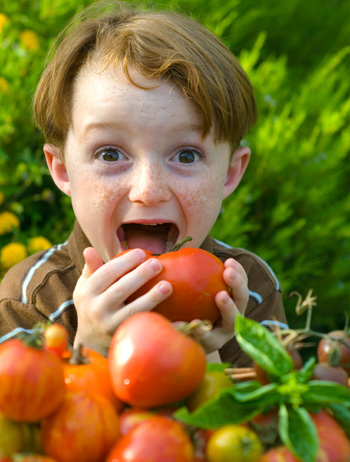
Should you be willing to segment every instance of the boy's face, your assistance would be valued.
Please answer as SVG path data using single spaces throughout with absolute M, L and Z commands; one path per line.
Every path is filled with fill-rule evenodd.
M 49 167 L 54 180 L 59 188 L 71 197 L 74 211 L 78 221 L 92 245 L 98 250 L 105 262 L 126 248 L 141 247 L 157 254 L 168 250 L 178 241 L 187 236 L 194 238 L 186 245 L 199 247 L 211 229 L 220 211 L 222 200 L 232 192 L 238 184 L 247 165 L 250 153 L 247 148 L 238 149 L 232 157 L 229 143 L 215 143 L 212 134 L 202 140 L 201 133 L 201 117 L 192 103 L 185 99 L 181 91 L 169 82 L 155 88 L 144 90 L 130 83 L 122 73 L 118 76 L 110 70 L 96 73 L 86 67 L 76 80 L 73 100 L 72 121 L 64 147 L 64 163 L 60 159 L 58 149 L 51 145 L 45 145 L 45 151 Z M 139 74 L 133 73 L 133 78 L 142 85 L 150 87 L 150 82 Z

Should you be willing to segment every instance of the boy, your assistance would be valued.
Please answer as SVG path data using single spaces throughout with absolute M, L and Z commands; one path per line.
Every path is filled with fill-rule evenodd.
M 71 197 L 77 224 L 67 242 L 21 262 L 6 275 L 0 289 L 0 334 L 5 341 L 24 329 L 30 330 L 38 321 L 60 322 L 67 327 L 72 344 L 81 343 L 106 355 L 112 335 L 120 323 L 135 312 L 151 310 L 172 293 L 170 282 L 161 281 L 142 297 L 129 304 L 124 304 L 129 295 L 162 270 L 157 259 L 145 260 L 144 248 L 156 254 L 164 252 L 186 236 L 194 238 L 188 245 L 205 249 L 217 255 L 225 264 L 224 279 L 232 291 L 232 299 L 224 290 L 215 296 L 222 319 L 209 333 L 199 328 L 193 333 L 205 349 L 210 361 L 223 360 L 242 366 L 250 362 L 239 349 L 234 337 L 235 316 L 238 311 L 263 323 L 273 319 L 286 322 L 279 284 L 265 263 L 253 254 L 241 249 L 232 249 L 208 236 L 220 210 L 222 201 L 236 189 L 248 164 L 250 153 L 248 147 L 239 147 L 240 141 L 256 120 L 256 107 L 250 82 L 233 54 L 205 28 L 189 18 L 170 12 L 138 12 L 122 4 L 105 14 L 90 19 L 86 17 L 65 36 L 39 82 L 34 103 L 35 120 L 47 139 L 44 150 L 50 173 L 58 188 Z M 115 259 L 126 247 L 133 250 Z

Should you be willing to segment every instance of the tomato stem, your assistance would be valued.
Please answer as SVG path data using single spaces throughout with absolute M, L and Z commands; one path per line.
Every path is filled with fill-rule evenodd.
M 75 348 L 73 349 L 71 357 L 69 360 L 69 364 L 76 365 L 88 364 L 89 362 L 83 353 L 83 346 L 84 345 L 80 344 Z
M 192 237 L 190 236 L 188 236 L 184 238 L 176 244 L 173 247 L 170 251 L 172 252 L 177 251 L 187 242 L 192 240 Z

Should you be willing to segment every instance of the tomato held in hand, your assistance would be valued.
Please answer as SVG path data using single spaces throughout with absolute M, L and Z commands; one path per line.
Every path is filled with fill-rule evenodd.
M 163 254 L 157 257 L 163 267 L 162 271 L 130 296 L 127 301 L 128 303 L 138 298 L 146 293 L 157 283 L 163 280 L 170 282 L 173 288 L 172 294 L 164 301 L 159 304 L 154 310 L 162 314 L 173 322 L 178 321 L 183 321 L 188 322 L 194 319 L 208 320 L 213 323 L 218 320 L 220 316 L 220 312 L 215 303 L 215 297 L 217 293 L 223 290 L 230 291 L 223 278 L 224 265 L 218 257 L 202 249 L 188 247 L 176 251 L 172 251 Z M 148 259 L 154 256 L 149 252 L 145 251 Z
M 0 410 L 7 418 L 18 421 L 36 422 L 49 414 L 57 408 L 63 399 L 65 389 L 63 368 L 63 364 L 55 354 L 40 347 L 33 347 L 16 338 L 3 343 L 0 347 Z
M 194 448 L 189 438 L 179 423 L 162 416 L 155 416 L 155 417 L 142 423 L 118 440 L 107 458 L 106 462 L 129 462 L 133 461 L 142 462 L 193 462 L 194 458 Z
M 109 352 L 109 364 L 114 391 L 119 399 L 133 406 L 146 407 L 155 407 L 173 403 L 186 398 L 198 387 L 204 376 L 206 368 L 206 357 L 203 348 L 195 341 L 176 330 L 168 319 L 158 313 L 152 312 L 142 312 L 131 316 L 120 325 L 113 336 Z

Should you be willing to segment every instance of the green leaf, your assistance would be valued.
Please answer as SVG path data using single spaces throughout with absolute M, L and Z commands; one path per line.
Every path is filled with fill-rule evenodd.
M 278 387 L 276 383 L 272 383 L 267 385 L 263 386 L 256 387 L 256 388 L 250 391 L 241 391 L 236 387 L 232 389 L 232 393 L 237 400 L 241 402 L 245 402 L 259 399 L 263 398 L 268 399 L 273 396 L 274 403 L 276 399 L 276 391 Z
M 305 363 L 302 368 L 298 371 L 297 372 L 298 380 L 303 383 L 307 382 L 312 378 L 316 361 L 316 357 L 310 357 Z
M 280 377 L 292 370 L 294 366 L 293 361 L 285 349 L 271 332 L 257 322 L 242 316 L 237 316 L 235 330 L 236 328 L 236 338 L 243 351 L 251 357 L 256 363 L 273 376 Z
M 340 404 L 330 403 L 332 404 L 327 405 L 327 408 L 332 412 L 334 417 L 344 430 L 348 438 L 350 439 L 350 410 Z
M 330 404 L 342 404 L 343 406 L 350 407 L 350 390 L 344 386 L 334 382 L 318 380 L 308 381 L 308 390 L 302 394 L 302 399 L 307 403 L 315 403 L 322 404 L 326 406 Z
M 302 407 L 288 407 L 282 403 L 279 410 L 279 434 L 282 441 L 298 459 L 304 462 L 315 462 L 319 446 L 318 434 L 315 426 L 308 412 Z
M 207 363 L 206 371 L 213 371 L 226 372 L 224 371 L 232 365 L 229 363 Z
M 191 414 L 186 407 L 182 407 L 174 413 L 175 418 L 190 425 L 200 428 L 215 429 L 230 424 L 239 424 L 247 421 L 263 411 L 264 407 L 257 402 L 253 401 L 249 403 L 240 403 L 239 401 L 235 400 L 233 396 L 228 394 L 221 394 L 217 398 L 209 401 L 198 408 Z

